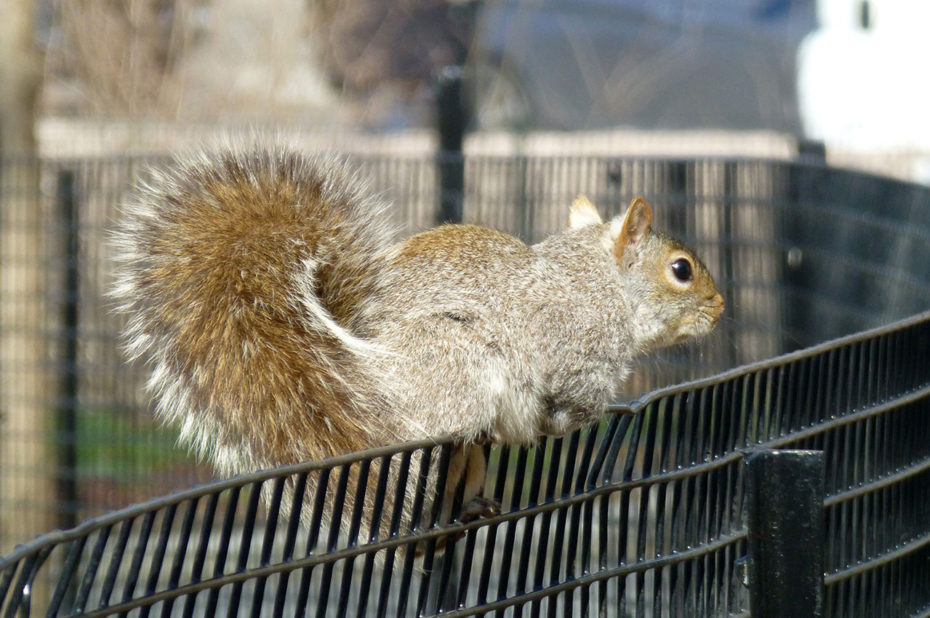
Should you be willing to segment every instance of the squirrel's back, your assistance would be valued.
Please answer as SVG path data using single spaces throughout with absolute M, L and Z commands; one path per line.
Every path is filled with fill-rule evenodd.
M 132 196 L 114 241 L 117 278 L 113 296 L 128 317 L 124 343 L 131 356 L 143 358 L 154 366 L 150 383 L 161 417 L 181 425 L 183 439 L 227 473 L 329 456 L 383 443 L 390 428 L 379 426 L 380 396 L 372 386 L 378 378 L 371 360 L 382 352 L 366 340 L 368 306 L 377 301 L 383 281 L 379 274 L 391 250 L 392 231 L 384 227 L 384 205 L 369 197 L 363 184 L 336 159 L 299 155 L 283 149 L 257 148 L 251 151 L 230 149 L 177 160 L 169 170 L 158 171 Z

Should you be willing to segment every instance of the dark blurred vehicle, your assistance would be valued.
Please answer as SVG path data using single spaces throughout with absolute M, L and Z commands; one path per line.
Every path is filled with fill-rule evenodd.
M 468 64 L 477 123 L 481 128 L 540 129 L 586 129 L 613 126 L 673 129 L 695 128 L 756 129 L 801 133 L 796 94 L 796 53 L 800 40 L 817 25 L 814 0 L 489 0 L 479 9 L 474 40 Z

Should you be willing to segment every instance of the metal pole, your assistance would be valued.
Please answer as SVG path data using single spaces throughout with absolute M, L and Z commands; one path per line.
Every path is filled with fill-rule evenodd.
M 458 66 L 447 66 L 441 72 L 437 81 L 437 122 L 439 137 L 439 151 L 437 155 L 437 162 L 439 173 L 440 194 L 437 216 L 437 223 L 461 223 L 463 218 L 464 178 L 464 162 L 463 147 L 465 131 L 468 121 L 467 109 L 464 101 L 463 70 Z
M 77 462 L 77 398 L 78 394 L 77 341 L 79 317 L 79 243 L 75 173 L 71 170 L 59 170 L 57 197 L 60 221 L 63 238 L 64 275 L 61 312 L 62 342 L 59 389 L 57 411 L 59 467 L 58 479 L 59 519 L 58 525 L 64 529 L 74 527 L 78 521 Z
M 823 453 L 819 451 L 766 450 L 750 452 L 745 459 L 748 507 L 749 588 L 751 613 L 754 618 L 780 618 L 819 617 L 823 615 L 823 575 L 824 553 L 823 511 L 824 489 Z

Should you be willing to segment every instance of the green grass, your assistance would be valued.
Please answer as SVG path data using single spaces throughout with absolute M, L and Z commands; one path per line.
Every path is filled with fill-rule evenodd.
M 194 463 L 193 458 L 177 444 L 178 432 L 174 427 L 166 428 L 161 426 L 151 418 L 127 409 L 101 410 L 87 410 L 77 411 L 77 440 L 76 444 L 77 470 L 79 476 L 107 477 L 117 480 L 123 478 L 136 478 Z

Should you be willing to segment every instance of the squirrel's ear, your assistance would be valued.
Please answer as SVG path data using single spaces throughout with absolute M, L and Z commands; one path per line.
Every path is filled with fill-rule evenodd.
M 569 227 L 572 229 L 594 224 L 601 224 L 602 220 L 594 205 L 583 195 L 579 195 L 572 204 L 569 219 Z
M 628 249 L 638 247 L 642 240 L 650 232 L 652 221 L 652 214 L 650 205 L 640 197 L 636 197 L 633 201 L 623 217 L 615 219 L 611 225 L 611 238 L 613 242 L 613 250 L 616 258 L 619 263 Z

